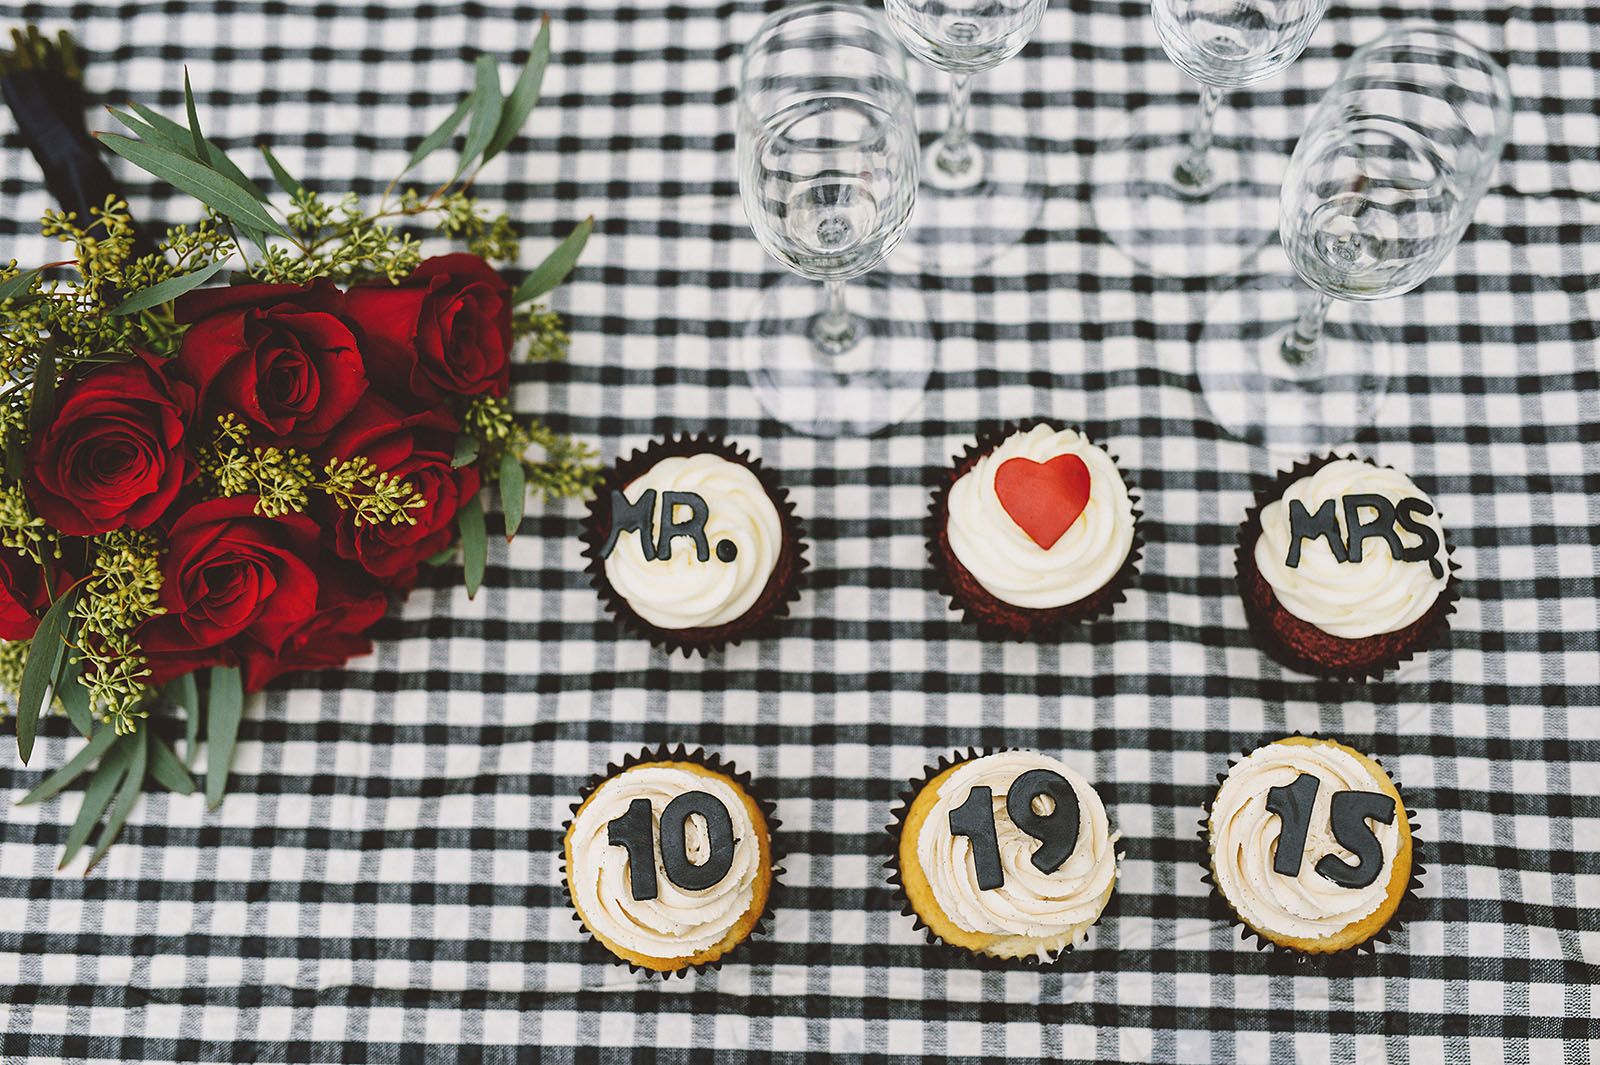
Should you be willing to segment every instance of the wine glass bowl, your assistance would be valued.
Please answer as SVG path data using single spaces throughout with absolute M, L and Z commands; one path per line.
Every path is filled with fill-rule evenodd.
M 825 0 L 788 7 L 769 16 L 745 49 L 739 80 L 736 161 L 741 201 L 752 230 L 762 248 L 800 277 L 823 283 L 819 307 L 816 289 L 789 277 L 764 289 L 740 339 L 743 361 L 756 396 L 769 414 L 804 432 L 825 436 L 870 433 L 901 419 L 920 401 L 929 370 L 926 308 L 916 291 L 880 284 L 859 286 L 855 295 L 861 314 L 851 310 L 843 284 L 877 267 L 905 234 L 917 195 L 919 150 L 903 49 L 880 17 L 860 5 Z
M 1158 40 L 1172 62 L 1195 80 L 1220 88 L 1241 88 L 1272 76 L 1293 62 L 1303 52 L 1327 4 L 1321 0 L 1153 0 L 1152 12 Z
M 907 50 L 930 65 L 945 72 L 975 74 L 988 70 L 1016 56 L 1031 39 L 1047 6 L 1047 0 L 885 0 L 885 10 Z

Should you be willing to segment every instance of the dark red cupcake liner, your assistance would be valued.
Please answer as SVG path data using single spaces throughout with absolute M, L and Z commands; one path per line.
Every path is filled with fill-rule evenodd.
M 885 855 L 886 879 L 901 906 L 900 914 L 914 918 L 914 929 L 922 931 L 928 944 L 948 947 L 971 959 L 977 968 L 1002 971 L 1047 971 L 1075 948 L 1069 944 L 1052 954 L 1048 961 L 1042 961 L 1035 955 L 1013 958 L 1003 958 L 977 952 L 963 946 L 949 943 L 935 933 L 913 906 L 905 887 L 899 862 L 899 846 L 909 812 L 917 796 L 935 777 L 954 766 L 988 755 L 1022 749 L 1014 747 L 969 747 L 964 754 L 959 750 L 939 757 L 935 765 L 926 766 L 922 776 L 911 781 L 908 789 L 898 796 L 900 804 L 891 811 L 892 822 L 885 827 L 886 838 L 880 843 L 880 853 Z
M 969 445 L 934 491 L 927 520 L 928 554 L 936 576 L 936 587 L 985 638 L 1020 642 L 1045 641 L 1062 635 L 1072 627 L 1110 615 L 1136 580 L 1144 546 L 1138 496 L 1125 475 L 1121 475 L 1131 501 L 1134 523 L 1133 538 L 1127 558 L 1116 574 L 1099 590 L 1080 600 L 1057 608 L 1033 609 L 1008 604 L 988 592 L 954 555 L 948 539 L 948 496 L 956 481 L 1007 438 L 1042 424 L 1063 429 L 1050 419 L 1036 418 L 1005 424 L 978 434 L 975 444 Z M 1106 452 L 1122 474 L 1117 457 Z M 1085 432 L 1085 439 L 1095 443 Z
M 747 639 L 775 635 L 780 621 L 800 595 L 801 575 L 808 565 L 803 526 L 785 489 L 762 463 L 718 437 L 703 434 L 681 434 L 652 443 L 617 462 L 604 476 L 591 501 L 581 531 L 590 582 L 618 624 L 671 653 L 679 650 L 687 657 L 710 654 Z M 636 613 L 606 578 L 602 550 L 611 528 L 611 491 L 623 488 L 664 458 L 690 456 L 708 452 L 745 466 L 757 476 L 778 512 L 783 529 L 783 539 L 774 568 L 761 595 L 743 615 L 724 625 L 670 630 L 655 626 Z
M 1411 873 L 1405 892 L 1388 922 L 1368 939 L 1342 950 L 1311 953 L 1277 943 L 1245 922 L 1215 882 L 1210 842 L 1210 822 L 1216 796 L 1231 769 L 1254 751 L 1286 737 L 1276 735 L 1229 758 L 1227 769 L 1215 775 L 1218 787 L 1205 802 L 1197 834 L 1203 846 L 1202 863 L 1205 871 L 1201 879 L 1211 890 L 1209 896 L 1214 918 L 1224 920 L 1240 929 L 1245 940 L 1256 939 L 1256 951 L 1271 949 L 1274 953 L 1291 957 L 1300 963 L 1376 954 L 1378 944 L 1389 946 L 1393 937 L 1422 906 L 1416 893 L 1422 888 L 1422 878 L 1426 871 L 1421 861 L 1423 847 L 1413 809 L 1409 804 L 1405 805 L 1411 841 Z M 1315 739 L 1332 739 L 1314 732 L 1307 734 L 1297 731 L 1289 735 Z M 1404 794 L 1398 779 L 1390 774 L 1390 780 L 1404 801 Z M 1378 757 L 1368 754 L 1368 758 L 1383 767 Z
M 604 771 L 593 775 L 580 791 L 577 801 L 571 804 L 569 817 L 563 824 L 560 832 L 561 890 L 574 920 L 580 925 L 590 945 L 614 964 L 625 965 L 632 972 L 667 980 L 673 977 L 686 977 L 690 971 L 702 972 L 720 969 L 729 956 L 746 949 L 746 944 L 766 932 L 780 884 L 781 862 L 786 853 L 782 848 L 777 831 L 781 823 L 777 817 L 775 802 L 753 786 L 750 773 L 738 771 L 733 764 L 699 747 L 690 752 L 681 742 L 675 749 L 663 743 L 654 748 L 646 748 L 636 755 L 626 755 L 620 764 L 609 763 Z M 764 908 L 747 936 L 714 961 L 686 965 L 670 970 L 657 970 L 638 965 L 616 955 L 599 942 L 577 911 L 572 899 L 565 842 L 578 810 L 600 785 L 625 770 L 641 763 L 692 762 L 733 781 L 757 803 L 766 822 L 771 866 L 770 886 Z

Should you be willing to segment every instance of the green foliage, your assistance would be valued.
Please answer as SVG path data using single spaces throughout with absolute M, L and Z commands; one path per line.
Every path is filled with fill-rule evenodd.
M 77 656 L 83 667 L 78 682 L 88 689 L 91 710 L 98 710 L 120 735 L 135 732 L 137 719 L 147 716 L 151 690 L 144 680 L 150 673 L 135 634 L 139 624 L 164 612 L 158 601 L 162 583 L 163 546 L 154 535 L 120 529 L 95 538 L 96 555 L 93 571 L 81 587 L 72 615 L 76 622 Z

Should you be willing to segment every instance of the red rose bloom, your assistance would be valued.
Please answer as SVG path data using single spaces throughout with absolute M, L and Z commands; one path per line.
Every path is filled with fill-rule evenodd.
M 433 402 L 446 395 L 505 395 L 509 388 L 511 288 L 481 257 L 461 253 L 429 258 L 405 282 L 397 286 L 381 281 L 354 286 L 347 294 L 347 308 L 368 337 L 369 368 L 376 380 L 392 384 L 391 389 Z
M 357 523 L 352 511 L 333 507 L 324 522 L 333 529 L 334 547 L 340 556 L 357 561 L 368 572 L 392 587 L 408 587 L 415 582 L 417 565 L 450 544 L 459 511 L 477 492 L 481 480 L 475 463 L 456 469 L 450 466 L 458 427 L 453 417 L 441 408 L 407 415 L 385 399 L 369 394 L 328 442 L 318 461 L 319 467 L 331 458 L 346 459 L 362 454 L 378 469 L 408 483 L 426 504 L 410 511 L 413 523 Z
M 0 640 L 31 639 L 51 601 L 46 589 L 42 567 L 20 551 L 7 547 L 0 547 Z M 51 572 L 57 595 L 65 591 L 70 579 L 64 570 L 57 567 Z
M 369 386 L 355 331 L 345 316 L 344 296 L 325 278 L 306 286 L 250 285 L 198 290 L 178 298 L 175 309 L 178 322 L 192 322 L 175 362 L 175 372 L 197 386 L 200 408 L 210 417 L 227 411 L 236 412 L 252 430 L 265 433 L 272 443 L 315 447 L 350 410 Z
M 58 385 L 55 414 L 49 427 L 32 441 L 28 456 L 27 492 L 38 514 L 58 532 L 73 536 L 92 535 L 128 526 L 140 530 L 156 521 L 197 471 L 183 440 L 194 409 L 194 390 L 183 381 L 166 379 L 160 361 L 142 352 L 129 362 L 97 368 L 82 378 Z
M 305 515 L 290 513 L 274 519 L 255 515 L 256 496 L 251 495 L 203 501 L 179 516 L 170 530 L 159 603 L 167 612 L 143 623 L 137 635 L 153 671 L 151 683 L 158 684 L 204 665 L 233 662 L 237 658 L 225 644 L 239 636 L 273 649 L 281 645 L 287 635 L 305 624 L 318 607 L 319 580 L 306 561 L 317 556 L 318 527 Z
M 316 611 L 302 626 L 288 635 L 276 650 L 247 639 L 238 647 L 245 691 L 256 691 L 286 671 L 340 666 L 350 658 L 371 652 L 373 643 L 365 634 L 385 613 L 389 604 L 380 586 L 350 571 L 347 562 L 324 555 L 318 569 L 320 586 Z

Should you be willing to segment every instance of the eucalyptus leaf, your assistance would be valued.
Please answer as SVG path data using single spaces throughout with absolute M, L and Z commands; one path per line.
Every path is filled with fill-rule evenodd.
M 54 400 L 57 372 L 56 348 L 59 342 L 53 335 L 43 343 L 38 352 L 34 370 L 29 409 L 29 430 L 35 438 L 43 436 L 48 429 L 55 411 Z
M 51 798 L 80 776 L 93 762 L 104 754 L 118 738 L 113 726 L 106 724 L 101 727 L 85 744 L 74 757 L 36 786 L 18 801 L 18 805 L 27 805 Z
M 109 107 L 106 109 L 130 132 L 140 139 L 150 143 L 166 145 L 166 137 L 153 126 L 125 112 Z
M 422 564 L 432 566 L 440 565 L 452 559 L 456 553 L 456 546 L 453 545 L 438 552 L 426 559 Z
M 44 701 L 59 675 L 67 646 L 66 637 L 70 623 L 70 612 L 78 593 L 75 585 L 52 605 L 41 621 L 33 638 L 20 683 L 16 718 L 19 754 L 25 765 L 33 750 L 38 717 Z
M 184 70 L 184 88 L 186 109 L 194 151 L 194 158 L 203 164 L 211 165 L 211 158 L 207 143 L 201 131 L 187 69 Z
M 148 142 L 199 162 L 195 155 L 191 131 L 181 125 L 138 103 L 130 103 L 130 107 L 148 122 L 155 135 L 155 139 L 146 138 Z M 267 197 L 257 184 L 240 170 L 216 143 L 205 138 L 204 143 L 210 157 L 210 166 L 260 202 L 267 203 Z
M 41 274 L 43 268 L 33 268 L 21 272 L 12 277 L 0 282 L 0 301 L 15 298 L 26 292 L 36 277 Z
M 221 803 L 233 757 L 242 713 L 243 694 L 240 673 L 237 668 L 217 666 L 210 669 L 207 703 L 207 725 L 208 761 L 206 773 L 206 795 L 209 808 L 215 809 Z
M 479 56 L 476 61 L 476 87 L 472 97 L 472 113 L 456 174 L 458 178 L 481 155 L 494 135 L 503 107 L 497 66 L 492 56 Z
M 190 672 L 169 682 L 163 690 L 168 699 L 185 711 L 185 765 L 192 768 L 197 754 L 200 721 L 202 712 L 195 675 Z
M 291 176 L 266 145 L 262 144 L 258 146 L 277 182 L 282 189 L 292 197 L 300 195 L 303 191 L 303 184 Z
M 473 106 L 474 95 L 468 95 L 437 128 L 420 142 L 406 166 L 402 171 L 402 175 L 411 169 L 449 140 Z
M 529 56 L 511 92 L 505 99 L 501 116 L 484 154 L 485 161 L 494 157 L 506 148 L 515 137 L 539 99 L 542 80 L 550 59 L 550 20 L 546 15 L 542 21 L 541 28 L 530 49 Z
M 149 738 L 150 749 L 149 758 L 149 773 L 156 781 L 169 790 L 184 796 L 192 794 L 195 789 L 194 781 L 183 764 L 169 746 L 158 736 L 152 734 Z
M 69 648 L 64 658 L 62 668 L 54 686 L 54 695 L 62 704 L 75 728 L 86 737 L 92 735 L 94 722 L 88 689 L 78 680 L 84 670 L 82 660 Z
M 142 143 L 116 134 L 102 133 L 98 137 L 112 151 L 155 176 L 167 181 L 180 190 L 191 195 L 242 227 L 273 235 L 289 236 L 255 198 L 237 184 L 207 166 L 176 152 Z
M 180 295 L 200 286 L 228 265 L 228 260 L 222 260 L 208 265 L 196 271 L 168 279 L 133 294 L 110 310 L 111 315 L 125 315 L 149 309 L 171 301 Z
M 106 730 L 113 733 L 113 742 L 87 785 L 77 818 L 69 831 L 58 868 L 64 868 L 87 840 L 94 826 L 108 807 L 117 788 L 126 775 L 132 754 L 130 742 L 117 742 L 126 738 L 114 735 L 114 728 Z
M 454 444 L 454 450 L 451 464 L 453 468 L 461 468 L 475 461 L 478 456 L 481 444 L 477 438 L 469 434 L 461 434 L 456 437 Z
M 469 598 L 474 598 L 482 584 L 486 568 L 487 548 L 484 512 L 480 500 L 475 496 L 461 509 L 458 519 L 463 551 L 464 582 Z
M 593 229 L 595 219 L 591 216 L 577 226 L 569 236 L 537 267 L 519 285 L 512 298 L 513 305 L 520 305 L 542 296 L 560 284 L 572 270 Z
M 143 789 L 149 756 L 149 738 L 147 729 L 141 729 L 130 737 L 124 746 L 131 747 L 131 756 L 127 771 L 105 824 L 97 840 L 96 846 L 86 866 L 85 873 L 92 869 L 105 854 L 124 825 Z
M 521 525 L 526 501 L 526 474 L 519 455 L 508 450 L 502 457 L 500 472 L 500 494 L 502 507 L 505 517 L 505 531 L 508 544 L 513 539 Z

